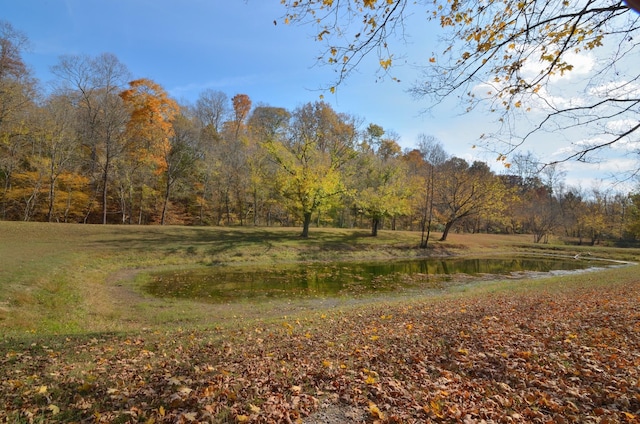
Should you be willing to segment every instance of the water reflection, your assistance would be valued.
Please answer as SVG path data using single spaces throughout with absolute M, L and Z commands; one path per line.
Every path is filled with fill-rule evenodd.
M 155 296 L 186 298 L 210 302 L 225 302 L 242 299 L 254 299 L 278 297 L 325 296 L 359 295 L 372 292 L 391 291 L 412 288 L 438 288 L 452 281 L 455 275 L 457 280 L 480 275 L 516 275 L 528 272 L 570 271 L 593 267 L 593 261 L 544 257 L 517 257 L 513 258 L 464 258 L 377 262 L 322 263 L 280 265 L 260 268 L 253 266 L 231 267 L 211 267 L 203 269 L 157 273 L 153 275 L 151 281 L 144 289 Z

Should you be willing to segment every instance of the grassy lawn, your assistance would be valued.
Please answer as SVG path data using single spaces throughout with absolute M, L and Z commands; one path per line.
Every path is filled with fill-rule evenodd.
M 429 250 L 418 249 L 420 233 L 383 231 L 374 239 L 366 231 L 313 229 L 308 240 L 298 238 L 299 228 L 226 228 L 103 226 L 0 222 L 0 376 L 0 422 L 447 422 L 491 420 L 505 422 L 634 422 L 640 418 L 640 289 L 636 266 L 559 277 L 492 281 L 455 287 L 438 295 L 418 293 L 331 299 L 286 299 L 259 303 L 211 304 L 186 300 L 152 298 L 140 289 L 149 271 L 231 264 L 253 267 L 285 262 L 408 258 L 426 255 L 508 255 L 518 251 L 572 255 L 579 253 L 634 262 L 640 257 L 639 249 L 530 244 L 530 236 L 451 235 L 447 242 L 434 242 Z

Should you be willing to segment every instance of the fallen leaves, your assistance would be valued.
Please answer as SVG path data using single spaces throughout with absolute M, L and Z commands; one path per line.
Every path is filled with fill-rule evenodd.
M 150 423 L 199 422 L 304 423 L 323 403 L 361 410 L 362 421 L 383 423 L 456 422 L 638 422 L 640 415 L 640 284 L 585 289 L 577 288 L 543 292 L 490 294 L 472 299 L 429 300 L 418 303 L 360 307 L 352 312 L 326 312 L 278 323 L 226 330 L 179 331 L 135 336 L 104 335 L 92 338 L 5 341 L 0 348 L 0 422 L 31 422 L 43 418 L 49 422 L 146 422 Z

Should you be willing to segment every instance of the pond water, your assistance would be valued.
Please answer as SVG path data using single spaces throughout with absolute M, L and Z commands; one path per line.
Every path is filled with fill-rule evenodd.
M 463 258 L 431 259 L 376 262 L 315 263 L 275 265 L 266 267 L 248 266 L 213 266 L 191 270 L 170 271 L 152 274 L 150 282 L 144 287 L 147 292 L 157 297 L 190 298 L 195 300 L 215 303 L 273 298 L 302 297 L 356 296 L 369 293 L 413 289 L 438 289 L 454 284 L 503 276 L 514 278 L 523 277 L 532 273 L 564 272 L 588 269 L 596 266 L 595 261 L 556 257 L 529 257 L 510 258 Z

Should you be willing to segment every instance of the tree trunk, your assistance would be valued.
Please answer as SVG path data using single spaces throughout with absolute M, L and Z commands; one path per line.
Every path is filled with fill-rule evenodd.
M 304 212 L 303 219 L 303 230 L 301 236 L 303 238 L 308 238 L 310 222 L 311 222 L 311 212 Z
M 53 176 L 51 176 L 49 183 L 49 192 L 48 213 L 47 211 L 48 222 L 53 222 L 53 214 L 55 199 L 55 180 Z
M 108 190 L 108 161 L 104 170 L 102 181 L 103 186 L 102 187 L 102 216 L 103 214 L 102 224 L 107 224 L 107 212 Z
M 171 187 L 172 183 L 168 177 L 167 181 L 165 193 L 163 201 L 163 205 L 161 215 L 161 225 L 165 225 L 166 213 L 167 208 L 169 200 Z
M 445 225 L 445 227 L 441 237 L 439 240 L 440 241 L 446 241 L 448 234 L 451 228 L 455 221 L 448 221 Z
M 372 229 L 371 235 L 375 237 L 377 236 L 378 232 L 378 228 L 380 220 L 379 218 L 372 218 L 372 225 L 371 229 Z

